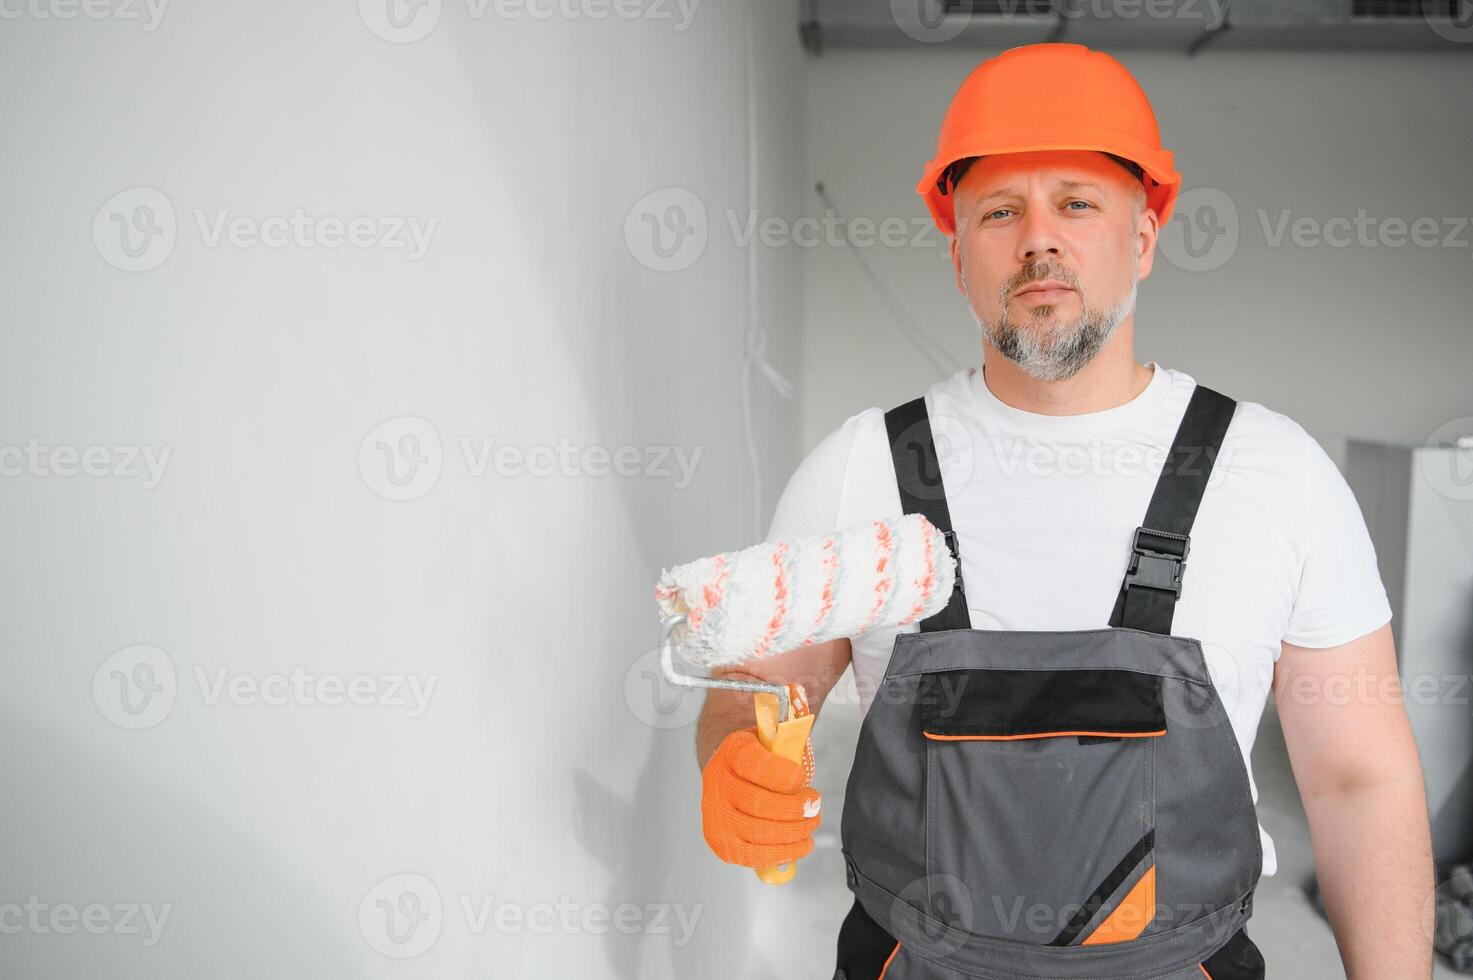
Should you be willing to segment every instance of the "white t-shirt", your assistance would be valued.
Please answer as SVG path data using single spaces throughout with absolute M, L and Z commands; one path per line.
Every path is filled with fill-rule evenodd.
M 1153 378 L 1137 398 L 1109 410 L 1065 416 L 1035 414 L 1005 405 L 989 391 L 979 368 L 966 368 L 927 391 L 927 404 L 959 552 L 971 623 L 977 629 L 1076 630 L 1106 628 L 1125 572 L 1134 529 L 1142 524 L 1156 483 L 1196 382 L 1191 376 L 1151 363 Z M 1391 612 L 1362 513 L 1341 473 L 1314 438 L 1292 420 L 1257 403 L 1240 401 L 1214 465 L 1195 521 L 1172 633 L 1198 639 L 1242 751 L 1255 804 L 1258 793 L 1251 774 L 1250 754 L 1283 640 L 1302 647 L 1333 647 L 1370 633 L 1390 620 Z M 766 540 L 823 535 L 868 520 L 898 517 L 902 512 L 882 409 L 874 406 L 851 417 L 819 443 L 794 472 L 777 506 Z M 880 685 L 898 628 L 872 630 L 852 638 L 854 677 L 863 711 Z M 1260 826 L 1266 876 L 1277 871 L 1272 841 Z

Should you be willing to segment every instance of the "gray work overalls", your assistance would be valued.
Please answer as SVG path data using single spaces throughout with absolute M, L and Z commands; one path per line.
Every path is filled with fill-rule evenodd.
M 837 980 L 1055 980 L 1235 980 L 1264 977 L 1264 960 L 1244 931 L 1262 866 L 1261 843 L 1244 760 L 1196 639 L 1171 635 L 1174 605 L 1181 592 L 1191 526 L 1236 402 L 1200 385 L 1194 391 L 1133 546 L 1119 596 L 1106 629 L 1070 631 L 972 630 L 960 574 L 947 608 L 922 622 L 919 632 L 900 634 L 862 725 L 843 809 L 841 833 L 848 885 L 857 898 L 840 931 Z M 885 413 L 903 511 L 925 514 L 958 553 L 923 397 Z M 1068 546 L 1040 532 L 1039 544 L 1069 562 Z

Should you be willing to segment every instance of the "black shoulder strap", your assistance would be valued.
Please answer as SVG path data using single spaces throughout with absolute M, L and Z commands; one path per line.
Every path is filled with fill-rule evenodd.
M 920 513 L 942 532 L 957 564 L 955 585 L 946 608 L 920 622 L 922 632 L 951 629 L 970 629 L 970 622 L 963 586 L 957 540 L 952 525 L 924 396 L 890 410 L 885 417 L 902 509 L 905 514 Z
M 1193 393 L 1156 486 L 1143 524 L 1136 529 L 1127 571 L 1108 625 L 1167 635 L 1171 633 L 1175 604 L 1181 593 L 1184 567 L 1189 549 L 1189 534 L 1215 461 L 1236 407 L 1236 401 L 1199 384 Z

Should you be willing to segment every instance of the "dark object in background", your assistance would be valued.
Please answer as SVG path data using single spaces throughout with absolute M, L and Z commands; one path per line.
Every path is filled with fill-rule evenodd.
M 1437 894 L 1434 945 L 1437 951 L 1448 957 L 1453 967 L 1461 972 L 1473 974 L 1473 867 L 1465 863 L 1439 869 Z

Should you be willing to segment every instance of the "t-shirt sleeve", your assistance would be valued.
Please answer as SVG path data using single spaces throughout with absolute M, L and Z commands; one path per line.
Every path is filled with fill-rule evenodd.
M 1342 645 L 1376 630 L 1391 619 L 1392 613 L 1378 567 L 1376 555 L 1364 516 L 1345 478 L 1318 442 L 1301 429 L 1305 466 L 1302 503 L 1300 510 L 1303 560 L 1298 588 L 1283 640 L 1296 646 L 1324 648 Z
M 765 540 L 769 542 L 830 534 L 838 529 L 850 456 L 865 413 L 859 413 L 851 417 L 828 435 L 808 454 L 793 473 L 779 499 Z

